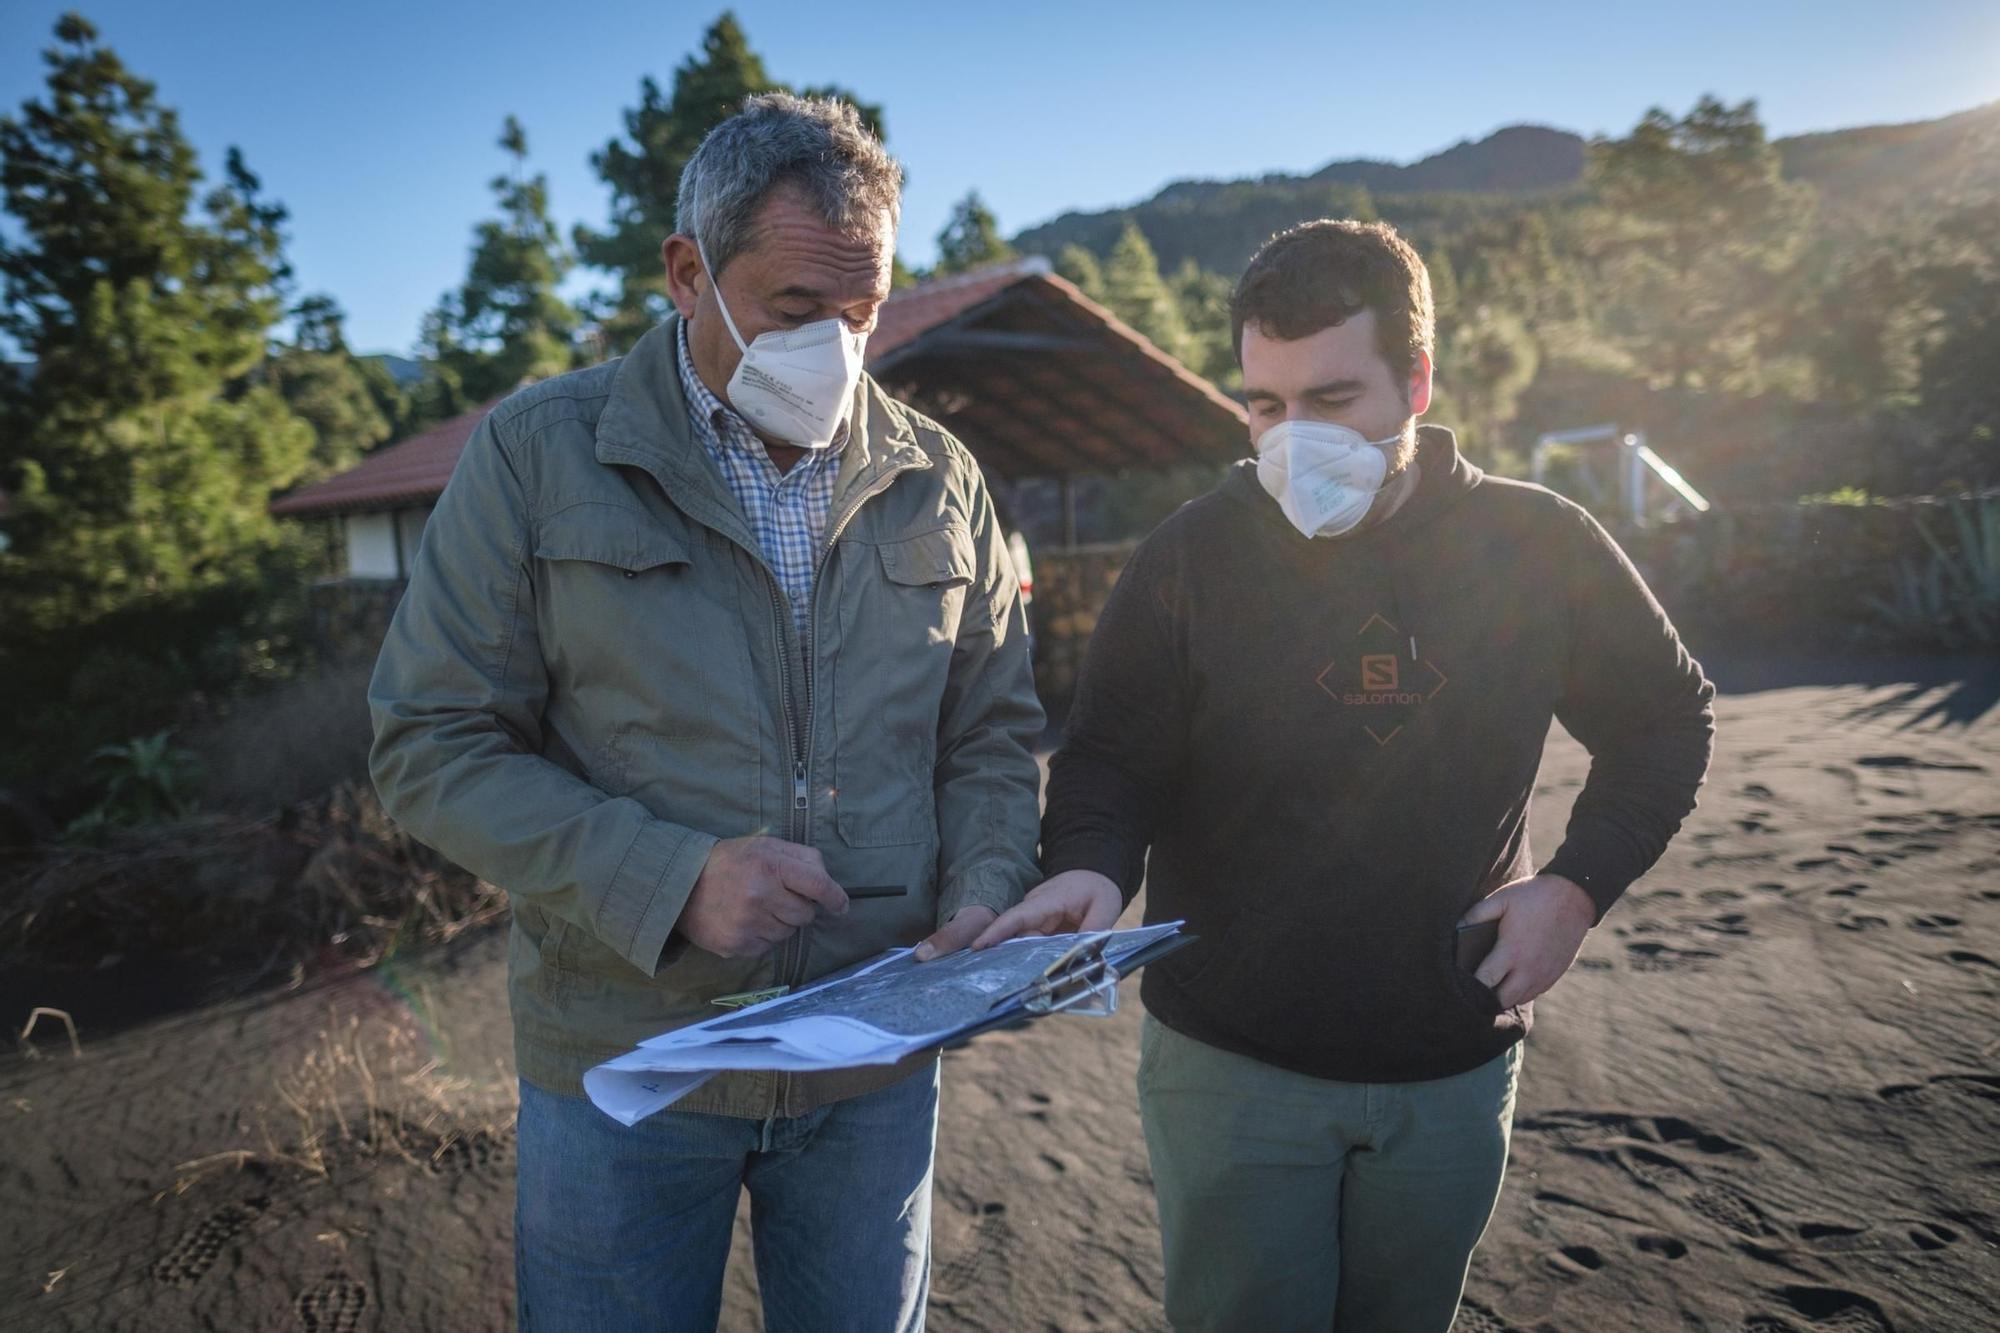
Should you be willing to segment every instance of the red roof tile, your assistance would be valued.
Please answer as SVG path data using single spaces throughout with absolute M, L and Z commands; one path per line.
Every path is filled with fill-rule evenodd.
M 271 503 L 270 512 L 276 515 L 322 514 L 391 508 L 434 501 L 444 488 L 468 439 L 483 419 L 502 399 L 496 398 L 465 413 L 432 426 L 417 435 L 375 451 L 351 469 L 319 483 L 301 489 Z
M 1024 279 L 1050 274 L 1051 266 L 1044 257 L 1030 257 L 926 282 L 892 294 L 879 312 L 877 326 L 868 338 L 867 359 L 872 363 L 941 324 L 977 306 Z

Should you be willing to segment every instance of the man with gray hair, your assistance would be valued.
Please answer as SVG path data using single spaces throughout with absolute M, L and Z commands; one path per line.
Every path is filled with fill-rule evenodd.
M 435 512 L 369 690 L 377 734 L 371 768 L 388 808 L 410 831 L 511 894 L 510 994 L 521 1092 L 516 1239 L 522 1329 L 714 1328 L 739 1195 L 747 1187 L 767 1329 L 919 1329 L 928 1282 L 930 1189 L 939 1079 L 935 1053 L 900 1065 L 811 1075 L 725 1073 L 630 1129 L 597 1112 L 580 1094 L 583 1071 L 661 1031 L 722 1012 L 716 1004 L 813 979 L 894 945 L 928 955 L 960 949 L 1037 879 L 1038 774 L 1031 747 L 1044 722 L 1032 685 L 1019 585 L 978 469 L 960 443 L 862 374 L 864 343 L 888 294 L 902 173 L 845 103 L 757 96 L 710 134 L 687 165 L 663 259 L 676 312 L 621 359 L 524 388 L 496 408 L 471 439 Z

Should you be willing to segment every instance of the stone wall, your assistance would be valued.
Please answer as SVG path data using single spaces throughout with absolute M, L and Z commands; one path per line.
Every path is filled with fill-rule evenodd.
M 1067 713 L 1084 652 L 1102 606 L 1138 542 L 1128 541 L 1063 549 L 1043 548 L 1034 554 L 1035 590 L 1030 612 L 1034 638 L 1036 679 L 1039 693 L 1052 718 L 1059 719 Z
M 402 579 L 325 579 L 308 589 L 310 628 L 315 648 L 323 659 L 337 661 L 375 657 L 407 583 Z
M 1885 618 L 1880 607 L 1895 601 L 1904 570 L 1929 571 L 1935 558 L 1931 539 L 1950 549 L 1956 547 L 1956 527 L 1949 502 L 1927 498 L 1860 504 L 1801 502 L 1716 511 L 1692 521 L 1614 533 L 1687 637 L 1734 647 L 1825 652 L 1867 648 L 1925 650 L 1939 645 L 1921 626 L 1898 625 Z M 1992 497 L 1959 503 L 2000 504 Z
M 1894 601 L 1903 569 L 1929 569 L 1934 554 L 1924 532 L 1948 543 L 1955 530 L 1947 502 L 1926 498 L 1862 504 L 1819 502 L 1751 506 L 1643 528 L 1614 526 L 1613 533 L 1686 638 L 1700 651 L 1731 650 L 1825 653 L 1884 650 L 1930 651 L 1940 646 L 1919 627 L 1891 625 L 1880 613 L 1879 604 Z M 1032 609 L 1038 688 L 1053 718 L 1066 714 L 1097 614 L 1137 542 L 1042 550 L 1035 553 L 1036 595 Z M 2000 496 L 1974 502 L 2000 506 Z
M 1922 526 L 1942 537 L 1952 527 L 1948 511 L 1939 501 L 1919 500 L 1858 505 L 1829 503 L 1754 506 L 1646 528 L 1615 528 L 1614 534 L 1684 633 L 1699 645 L 1825 652 L 1863 647 L 1923 648 L 1887 638 L 1873 603 L 1893 598 L 1900 568 L 1925 566 L 1932 556 Z M 1053 719 L 1066 715 L 1096 617 L 1138 542 L 1128 541 L 1066 548 L 1042 547 L 1034 554 L 1035 594 L 1031 610 L 1037 687 Z M 323 651 L 337 657 L 375 654 L 404 586 L 396 580 L 337 580 L 316 585 L 311 594 L 314 633 Z

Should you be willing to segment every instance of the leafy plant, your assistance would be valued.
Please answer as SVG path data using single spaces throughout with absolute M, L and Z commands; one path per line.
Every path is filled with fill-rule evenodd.
M 1889 597 L 1869 599 L 1880 629 L 1893 638 L 1953 649 L 2000 646 L 2000 498 L 1950 501 L 1948 529 L 1940 535 L 1926 513 L 1917 516 L 1917 530 L 1931 553 L 1928 562 L 1903 561 Z
M 192 814 L 195 804 L 191 789 L 201 770 L 197 756 L 171 744 L 171 731 L 163 730 L 152 735 L 101 747 L 91 757 L 90 763 L 98 769 L 104 781 L 104 794 L 96 806 L 69 826 L 71 836 L 91 836 L 111 827 L 156 823 Z

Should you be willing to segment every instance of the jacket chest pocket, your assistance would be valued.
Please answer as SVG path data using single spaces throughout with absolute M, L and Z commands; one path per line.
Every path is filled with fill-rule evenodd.
M 882 544 L 877 549 L 884 582 L 889 586 L 887 631 L 901 639 L 904 629 L 913 637 L 920 634 L 928 641 L 949 644 L 956 640 L 958 624 L 975 570 L 970 534 L 964 527 L 953 526 Z
M 842 839 L 852 847 L 925 842 L 936 836 L 932 782 L 939 719 L 952 656 L 976 572 L 971 534 L 964 525 L 954 524 L 876 544 L 872 568 L 861 545 L 848 577 L 859 585 L 844 603 L 851 608 L 836 663 L 835 707 L 838 730 L 836 813 Z
M 701 575 L 686 543 L 676 534 L 653 526 L 643 511 L 605 504 L 575 505 L 542 522 L 535 536 L 535 587 L 542 656 L 549 670 L 551 693 L 602 738 L 615 729 L 638 727 L 665 737 L 694 738 L 713 725 L 722 649 L 741 633 L 729 634 L 730 613 Z

